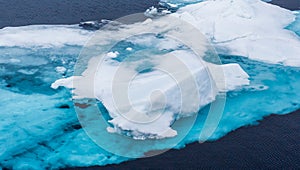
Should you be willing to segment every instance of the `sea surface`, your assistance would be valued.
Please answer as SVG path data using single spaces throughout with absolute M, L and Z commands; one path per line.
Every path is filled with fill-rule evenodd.
M 88 0 L 83 2 L 79 0 L 64 0 L 66 1 L 54 0 L 50 1 L 44 0 L 36 1 L 38 0 L 28 0 L 24 1 L 20 0 L 13 0 L 9 1 L 1 0 L 0 3 L 0 9 L 1 13 L 0 20 L 0 28 L 7 26 L 16 26 L 38 24 L 77 24 L 82 21 L 96 20 L 105 19 L 114 19 L 131 14 L 140 12 L 144 12 L 149 7 L 157 4 L 158 0 L 137 1 L 125 0 L 111 0 L 107 1 L 103 0 Z

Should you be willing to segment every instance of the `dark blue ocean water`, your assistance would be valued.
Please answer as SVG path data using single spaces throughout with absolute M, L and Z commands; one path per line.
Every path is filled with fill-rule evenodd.
M 155 0 L 139 1 L 135 2 L 130 0 L 88 0 L 84 1 L 76 0 L 63 0 L 65 1 L 55 0 L 50 1 L 44 0 L 37 1 L 35 0 L 28 0 L 24 1 L 20 0 L 13 0 L 9 1 L 1 0 L 0 3 L 0 10 L 2 13 L 0 17 L 0 28 L 7 26 L 16 26 L 36 24 L 76 24 L 82 21 L 96 20 L 105 19 L 114 19 L 131 14 L 140 12 L 144 12 L 149 7 L 157 4 L 159 0 Z

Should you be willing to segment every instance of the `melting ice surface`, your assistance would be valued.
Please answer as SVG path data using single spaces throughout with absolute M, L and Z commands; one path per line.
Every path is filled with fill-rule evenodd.
M 59 80 L 52 84 L 53 89 L 62 86 L 73 88 L 74 98 L 98 98 L 103 104 L 112 118 L 109 122 L 113 125 L 113 128 L 109 128 L 109 132 L 116 132 L 130 136 L 136 139 L 144 139 L 151 138 L 158 139 L 177 136 L 177 132 L 170 127 L 178 118 L 189 116 L 195 113 L 208 104 L 214 101 L 219 92 L 233 90 L 249 83 L 247 74 L 236 64 L 218 65 L 206 62 L 201 57 L 206 56 L 209 51 L 204 37 L 194 32 L 186 25 L 182 28 L 178 27 L 182 22 L 177 22 L 174 17 L 169 19 L 166 17 L 151 21 L 147 20 L 139 25 L 134 24 L 125 28 L 119 28 L 116 33 L 114 30 L 106 30 L 100 31 L 99 37 L 108 37 L 109 40 L 103 38 L 92 43 L 99 45 L 103 48 L 106 45 L 111 43 L 110 39 L 116 39 L 113 35 L 120 34 L 124 36 L 122 32 L 128 32 L 140 30 L 147 32 L 153 30 L 159 30 L 155 35 L 151 34 L 143 34 L 130 37 L 125 42 L 121 42 L 109 52 L 102 57 L 93 57 L 90 61 L 86 69 L 81 75 Z M 178 41 L 173 40 L 167 37 L 173 37 L 178 33 L 184 35 L 190 45 L 197 44 L 199 58 L 186 46 Z M 97 59 L 102 60 L 101 65 L 97 65 Z M 133 49 L 129 53 L 126 49 L 129 47 Z M 227 77 L 222 85 L 222 77 Z M 172 25 L 167 21 L 173 19 Z M 80 56 L 85 56 L 84 54 L 89 52 L 84 52 Z M 213 54 L 208 54 L 212 58 Z M 87 46 L 91 48 L 92 44 Z M 121 39 L 118 35 L 117 39 Z M 161 26 L 165 28 L 158 28 Z
M 97 146 L 82 130 L 75 114 L 70 92 L 62 87 L 56 90 L 50 89 L 51 83 L 60 78 L 72 76 L 74 64 L 82 46 L 92 33 L 71 26 L 27 26 L 29 27 L 7 28 L 0 30 L 0 56 L 0 74 L 1 78 L 0 87 L 1 104 L 0 121 L 1 136 L 0 141 L 0 166 L 18 169 L 37 169 L 49 167 L 86 166 L 123 162 L 129 159 L 106 152 Z M 275 13 L 285 14 L 276 18 L 276 22 L 282 22 L 275 25 L 268 24 L 267 31 L 280 35 L 280 39 L 288 42 L 284 49 L 269 41 L 262 43 L 257 43 L 257 37 L 262 36 L 262 32 L 258 32 L 254 37 L 255 30 L 265 28 L 264 22 L 272 22 L 272 13 L 265 12 L 261 21 L 253 22 L 256 28 L 245 30 L 253 36 L 242 35 L 245 41 L 241 41 L 249 48 L 243 49 L 230 42 L 221 47 L 218 40 L 228 40 L 228 31 L 226 37 L 216 26 L 215 42 L 219 47 L 219 51 L 224 54 L 220 56 L 223 63 L 238 63 L 250 77 L 250 85 L 238 90 L 228 92 L 223 116 L 217 129 L 209 140 L 216 140 L 230 132 L 242 126 L 254 124 L 272 113 L 279 114 L 285 114 L 300 108 L 300 76 L 299 61 L 294 55 L 298 51 L 299 37 L 295 36 L 300 32 L 300 22 L 299 13 L 295 21 L 292 12 L 276 7 L 258 2 L 252 6 L 257 7 L 251 12 L 257 12 L 261 9 L 267 8 Z M 200 133 L 207 115 L 209 107 L 205 107 L 197 114 L 196 122 L 188 134 L 175 148 L 182 148 L 186 144 L 199 140 Z M 251 44 L 255 41 L 259 46 L 264 46 L 271 51 L 266 58 L 255 58 L 252 52 L 258 47 Z M 180 136 L 178 135 L 173 138 L 156 141 L 155 149 L 165 149 L 168 144 Z M 104 142 L 108 145 L 113 145 L 118 149 L 122 149 L 112 140 L 110 132 L 102 131 Z M 243 9 L 247 12 L 252 9 L 248 1 L 241 4 L 239 0 L 234 0 L 235 4 L 231 4 L 228 9 L 245 5 Z M 272 60 L 273 50 L 281 50 L 285 51 L 279 54 L 285 55 L 285 61 Z M 179 132 L 185 127 L 185 119 L 180 119 L 177 127 L 172 127 Z M 184 13 L 187 17 L 190 8 L 197 12 L 196 6 L 186 6 L 186 10 L 178 11 L 178 15 Z M 233 13 L 225 13 L 224 16 L 244 17 Z M 206 9 L 201 4 L 196 4 L 200 6 L 199 12 Z M 208 14 L 213 17 L 214 12 L 221 11 L 217 9 Z M 41 40 L 41 35 L 52 35 Z M 203 30 L 203 34 L 210 33 L 209 30 Z M 285 27 L 293 32 L 281 29 Z M 149 148 L 142 148 L 147 152 Z M 205 35 L 215 35 L 211 33 Z

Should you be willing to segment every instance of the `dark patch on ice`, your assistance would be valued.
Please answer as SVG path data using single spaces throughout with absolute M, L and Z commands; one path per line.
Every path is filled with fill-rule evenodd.
M 157 6 L 156 6 L 158 10 L 158 13 L 160 11 L 167 10 L 171 12 L 172 13 L 176 12 L 179 8 L 177 5 L 174 5 L 169 3 L 163 2 L 159 2 Z
M 82 129 L 82 126 L 79 124 L 73 124 L 75 125 L 68 126 L 64 128 L 64 132 L 73 132 L 71 131 Z M 64 140 L 63 142 L 65 142 Z
M 63 104 L 59 106 L 56 108 L 65 109 L 70 109 L 70 106 L 67 104 Z
M 88 104 L 82 103 L 75 103 L 75 106 L 80 107 L 78 108 L 84 109 L 92 105 Z
M 79 26 L 87 30 L 93 30 L 91 31 L 98 30 L 107 24 L 111 22 L 112 21 L 108 20 L 103 19 L 99 21 L 92 21 L 80 22 Z
M 77 125 L 72 125 L 72 128 L 76 130 L 78 130 L 82 128 L 83 127 L 79 124 L 75 124 Z
M 29 94 L 38 93 L 50 95 L 54 94 L 55 92 L 54 90 L 50 88 L 50 84 L 46 83 L 40 78 L 37 76 L 27 75 L 19 73 L 18 74 L 12 75 L 7 75 L 1 76 L 0 74 L 0 78 L 3 78 L 7 84 L 5 86 L 8 90 L 19 93 L 29 95 Z

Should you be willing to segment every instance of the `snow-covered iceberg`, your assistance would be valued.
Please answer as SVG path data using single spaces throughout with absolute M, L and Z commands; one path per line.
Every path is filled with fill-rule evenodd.
M 74 63 L 82 47 L 91 36 L 93 32 L 80 29 L 76 26 L 60 26 L 30 26 L 0 29 L 0 77 L 0 92 L 2 108 L 0 115 L 0 167 L 11 169 L 57 169 L 65 167 L 76 167 L 113 164 L 129 160 L 118 155 L 119 152 L 107 152 L 97 145 L 92 140 L 80 126 L 73 108 L 68 91 L 62 88 L 54 91 L 48 87 L 57 79 L 72 75 Z M 225 86 L 227 90 L 232 90 L 237 88 L 234 83 L 247 80 L 237 76 L 236 72 L 241 72 L 241 67 L 250 75 L 251 84 L 240 90 L 231 91 L 227 93 L 227 99 L 223 114 L 216 130 L 209 136 L 208 141 L 216 140 L 239 127 L 256 124 L 271 113 L 278 114 L 285 114 L 300 108 L 300 87 L 299 83 L 300 77 L 300 68 L 273 64 L 278 62 L 269 61 L 265 62 L 257 61 L 241 56 L 232 56 L 227 54 L 245 54 L 243 53 L 230 53 L 236 49 L 240 51 L 242 45 L 247 52 L 248 41 L 242 41 L 238 46 L 229 48 L 221 43 L 214 43 L 218 50 L 227 56 L 220 56 L 222 62 L 227 63 L 221 66 L 225 77 L 232 75 Z M 184 125 L 185 118 L 176 121 L 181 127 L 170 126 L 178 132 L 178 136 L 161 140 L 134 140 L 126 141 L 122 136 L 106 132 L 106 124 L 101 128 L 95 125 L 101 124 L 96 120 L 88 117 L 95 127 L 94 132 L 104 144 L 100 146 L 108 146 L 114 149 L 108 151 L 123 151 L 134 158 L 141 157 L 148 151 L 169 149 L 174 146 L 179 149 L 189 143 L 201 140 L 200 135 L 204 129 L 211 129 L 211 124 L 205 123 L 207 119 L 206 108 L 200 111 L 194 124 L 187 134 L 180 135 L 185 127 L 190 125 L 188 121 Z M 160 50 L 169 52 L 187 54 L 193 58 L 194 54 L 184 49 L 178 49 L 177 43 L 167 43 L 157 44 L 150 40 L 136 38 L 130 40 L 131 44 L 124 46 L 123 50 L 117 49 L 110 50 L 107 57 L 114 62 L 121 59 L 123 54 L 133 52 L 139 49 L 134 44 L 139 40 L 137 44 L 146 43 Z M 251 29 L 261 29 L 267 28 L 271 32 L 277 29 L 280 33 L 285 32 L 283 39 L 287 39 L 290 48 L 298 37 L 294 33 L 300 34 L 300 20 L 299 13 L 294 12 L 298 17 L 296 22 L 284 29 L 284 25 L 272 27 L 261 23 L 276 22 L 269 12 L 261 13 L 260 19 L 266 19 Z M 284 19 L 279 16 L 278 23 L 285 19 L 287 24 L 293 21 L 292 12 L 273 6 L 260 3 L 253 3 L 258 8 L 273 8 L 275 17 L 277 15 L 275 11 L 287 13 L 289 17 Z M 215 18 L 224 10 L 228 10 L 237 5 L 231 5 L 224 9 L 211 9 L 209 17 Z M 273 44 L 263 44 L 266 50 L 280 51 L 280 48 Z M 194 3 L 198 0 L 169 0 L 173 3 Z M 183 15 L 182 11 L 193 7 L 202 3 L 187 6 L 178 11 L 179 16 Z M 222 4 L 239 2 L 235 0 L 231 1 L 218 1 Z M 272 55 L 269 51 L 259 56 L 267 55 L 271 61 Z M 72 87 L 74 81 L 70 78 L 67 86 Z M 145 142 L 141 147 L 132 142 Z M 92 114 L 94 110 L 87 109 L 86 113 Z M 114 140 L 114 136 L 119 136 L 122 140 Z M 62 84 L 66 80 L 63 79 L 55 85 Z M 250 1 L 240 2 L 247 6 Z M 285 50 L 288 58 L 290 50 Z M 223 35 L 227 32 L 232 30 L 224 30 Z M 113 126 L 109 130 L 116 131 Z M 214 3 L 212 0 L 204 3 Z M 205 19 L 198 17 L 197 21 Z M 191 10 L 185 12 L 193 14 Z M 222 83 L 218 87 L 225 87 Z M 173 146 L 173 139 L 177 139 Z M 175 47 L 176 51 L 169 50 Z M 75 80 L 83 77 L 74 77 Z M 239 27 L 240 23 L 234 23 Z M 152 95 L 160 94 L 156 92 Z M 146 143 L 150 141 L 154 143 Z
M 171 96 L 177 92 L 175 85 L 171 85 L 165 77 L 154 70 L 137 76 L 137 80 L 131 82 L 135 90 L 131 90 L 133 98 L 133 105 L 139 109 L 140 112 L 130 111 L 126 102 L 121 114 L 115 107 L 114 98 L 112 89 L 113 83 L 113 79 L 106 79 L 104 75 L 110 77 L 121 65 L 111 62 L 110 58 L 115 58 L 120 52 L 110 52 L 107 56 L 106 62 L 107 69 L 101 74 L 101 78 L 95 78 L 96 91 L 89 83 L 95 81 L 86 73 L 100 73 L 95 70 L 88 69 L 97 67 L 92 65 L 99 62 L 92 61 L 87 70 L 80 76 L 59 80 L 52 84 L 52 87 L 64 86 L 74 88 L 73 92 L 78 97 L 98 98 L 108 110 L 112 119 L 110 122 L 113 126 L 107 129 L 111 132 L 125 133 L 135 138 L 157 138 L 170 137 L 177 134 L 171 128 L 172 123 L 179 117 L 197 112 L 199 109 L 213 101 L 218 92 L 223 91 L 233 90 L 238 87 L 248 84 L 248 76 L 238 65 L 234 64 L 223 66 L 218 66 L 207 62 L 203 60 L 197 66 L 191 68 L 192 76 L 198 80 L 198 93 L 202 98 L 189 103 L 189 110 L 181 112 L 176 106 L 182 104 L 177 101 L 178 97 Z M 181 8 L 170 16 L 179 18 L 189 23 L 202 32 L 217 49 L 218 53 L 244 56 L 253 59 L 270 63 L 281 64 L 292 66 L 299 66 L 300 43 L 298 38 L 293 32 L 283 29 L 288 25 L 295 20 L 294 13 L 279 7 L 257 0 L 210 0 L 203 2 L 189 5 Z M 154 112 L 152 113 L 156 119 L 147 125 L 137 123 L 128 119 L 143 119 L 147 122 L 154 119 L 148 109 L 152 107 L 152 103 L 148 101 L 150 93 L 156 89 L 156 85 L 147 86 L 145 82 L 150 82 L 167 86 L 162 89 L 162 96 L 157 97 L 156 101 L 166 100 L 166 103 L 156 102 L 160 105 L 169 108 L 167 113 L 157 116 Z M 138 26 L 137 24 L 130 25 L 135 31 L 141 29 L 149 30 L 150 25 L 154 22 L 165 25 L 164 21 L 171 20 L 166 16 L 154 21 L 148 20 Z M 177 55 L 185 56 L 184 61 L 192 60 L 191 55 L 178 50 L 170 53 Z M 212 71 L 214 68 L 221 69 L 225 78 L 223 82 L 218 81 L 220 77 L 215 77 L 219 71 Z M 139 66 L 133 66 L 129 72 L 128 67 L 123 67 L 123 72 L 130 75 L 139 72 L 131 72 Z M 210 86 L 203 87 L 199 83 L 204 81 L 205 79 Z M 175 28 L 175 24 L 169 23 L 168 28 Z M 143 43 L 149 43 L 145 42 L 144 37 L 138 40 Z M 171 41 L 162 45 L 170 44 L 175 45 Z M 205 47 L 200 55 L 204 56 Z M 72 82 L 77 80 L 77 84 Z M 226 85 L 221 86 L 226 81 Z M 150 92 L 144 94 L 140 92 Z M 194 95 L 193 99 L 198 99 Z M 160 59 L 162 63 L 164 59 Z
M 219 53 L 243 56 L 253 59 L 270 63 L 283 64 L 289 66 L 300 66 L 299 53 L 300 55 L 300 44 L 299 37 L 296 36 L 295 33 L 285 29 L 285 27 L 292 23 L 295 19 L 295 14 L 291 11 L 285 9 L 259 0 L 208 0 L 203 2 L 190 5 L 179 9 L 174 15 L 192 24 L 199 29 L 206 37 L 210 39 L 217 49 Z
M 208 53 L 210 49 L 209 44 L 201 34 L 199 35 L 186 25 L 182 30 L 179 26 L 183 24 L 171 16 L 125 26 L 117 31 L 106 30 L 100 31 L 96 37 L 102 37 L 98 40 L 90 40 L 93 42 L 89 46 L 97 44 L 104 46 L 109 44 L 111 39 L 119 41 L 121 37 L 125 37 L 124 32 L 131 33 L 132 36 L 127 38 L 126 42 L 132 45 L 136 48 L 142 46 L 149 51 L 142 53 L 133 49 L 129 52 L 127 47 L 123 52 L 114 50 L 98 57 L 93 57 L 90 61 L 85 71 L 79 76 L 58 80 L 52 84 L 53 89 L 62 86 L 73 88 L 74 98 L 96 98 L 101 101 L 108 111 L 112 119 L 108 122 L 113 126 L 108 128 L 109 132 L 117 132 L 137 139 L 156 138 L 154 139 L 177 136 L 177 132 L 170 127 L 177 119 L 195 114 L 202 108 L 215 100 L 216 96 L 220 93 L 235 89 L 249 84 L 248 76 L 237 64 L 219 65 L 207 62 L 203 59 L 206 56 L 214 57 Z M 184 36 L 189 42 L 175 40 L 176 35 Z M 136 34 L 141 32 L 150 32 L 154 31 L 154 34 Z M 193 53 L 190 49 L 198 49 L 197 53 Z M 150 49 L 158 49 L 158 54 Z M 169 19 L 173 19 L 173 24 L 169 23 Z M 188 47 L 184 43 L 187 43 Z

